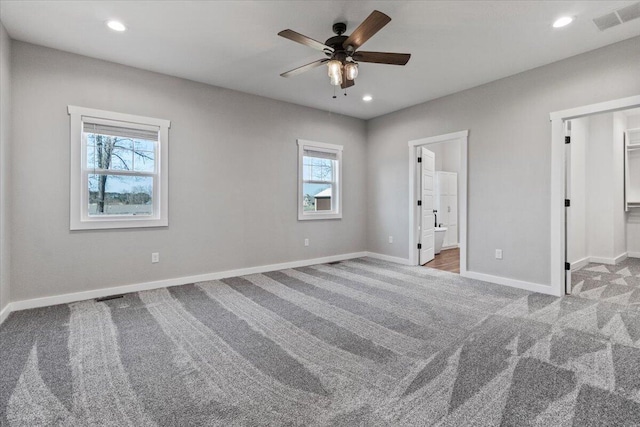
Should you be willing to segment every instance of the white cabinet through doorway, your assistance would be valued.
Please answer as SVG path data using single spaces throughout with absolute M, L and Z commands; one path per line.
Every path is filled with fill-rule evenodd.
M 454 247 L 458 245 L 458 192 L 457 173 L 438 171 L 435 174 L 435 208 L 437 211 L 437 224 L 447 228 L 444 240 L 443 247 Z

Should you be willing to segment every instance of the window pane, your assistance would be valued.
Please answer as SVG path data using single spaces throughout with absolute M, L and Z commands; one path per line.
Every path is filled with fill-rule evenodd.
M 134 170 L 142 172 L 155 172 L 155 154 L 153 151 L 149 152 L 145 151 L 134 151 Z
M 92 169 L 131 170 L 142 172 L 155 172 L 155 149 L 156 143 L 152 141 L 119 137 L 90 133 L 86 133 L 87 149 L 87 168 Z
M 321 181 L 325 181 L 329 182 L 333 181 L 333 173 L 335 160 L 303 156 L 303 180 Z
M 88 211 L 90 216 L 117 215 L 153 215 L 153 209 L 152 197 L 153 193 L 153 177 L 145 177 L 89 174 L 88 178 L 89 190 L 89 202 Z
M 92 169 L 96 168 L 96 151 L 95 146 L 87 146 L 87 168 Z
M 135 147 L 136 151 L 151 151 L 151 152 L 155 151 L 155 142 L 153 141 L 139 139 L 135 139 Z
M 122 148 L 117 144 L 112 147 L 108 147 L 112 150 L 110 152 L 105 150 L 103 153 L 104 160 L 103 164 L 109 167 L 104 167 L 105 169 L 122 170 L 133 170 L 133 150 L 126 148 Z
M 303 207 L 304 211 L 332 211 L 332 184 L 321 184 L 303 183 Z

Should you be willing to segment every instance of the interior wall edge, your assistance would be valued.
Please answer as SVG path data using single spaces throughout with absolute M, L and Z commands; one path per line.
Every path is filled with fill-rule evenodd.
M 10 209 L 12 193 L 10 185 L 11 165 L 11 144 L 13 136 L 12 119 L 12 46 L 13 42 L 0 20 L 0 120 L 1 124 L 0 129 L 0 321 L 9 308 L 11 297 L 11 249 L 12 233 Z

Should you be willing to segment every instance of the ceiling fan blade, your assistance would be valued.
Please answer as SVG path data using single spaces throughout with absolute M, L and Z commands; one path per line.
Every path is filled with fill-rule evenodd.
M 389 22 L 392 21 L 390 17 L 381 12 L 374 10 L 353 32 L 344 42 L 343 46 L 346 50 L 350 44 L 355 51 Z
M 281 74 L 279 74 L 283 77 L 291 77 L 302 73 L 308 71 L 321 65 L 329 61 L 328 57 L 318 60 L 291 70 Z
M 364 62 L 384 64 L 397 65 L 404 65 L 410 60 L 411 54 L 396 53 L 376 52 L 358 51 L 353 55 L 353 59 L 358 62 Z
M 355 85 L 355 80 L 349 80 L 345 78 L 344 78 L 342 83 L 341 86 L 342 89 L 345 89 Z
M 280 36 L 309 47 L 322 51 L 328 50 L 333 53 L 334 49 L 320 42 L 289 29 L 279 32 L 278 35 Z

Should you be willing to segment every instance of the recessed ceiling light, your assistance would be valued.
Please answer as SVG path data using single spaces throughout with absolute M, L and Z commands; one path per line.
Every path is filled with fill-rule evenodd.
M 560 28 L 565 26 L 569 24 L 573 21 L 573 18 L 571 17 L 561 17 L 554 22 L 553 25 L 554 28 Z
M 371 95 L 367 95 L 363 96 L 362 100 L 366 102 L 368 102 L 372 100 L 373 99 Z
M 118 21 L 112 20 L 107 22 L 107 26 L 111 29 L 115 31 L 122 32 L 126 30 L 126 26 L 122 23 Z

